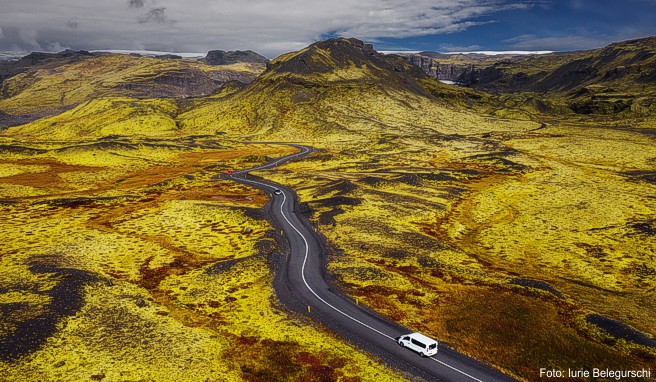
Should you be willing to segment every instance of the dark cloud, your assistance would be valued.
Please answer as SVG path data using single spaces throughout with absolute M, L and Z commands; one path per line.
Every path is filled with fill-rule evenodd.
M 66 24 L 66 26 L 70 29 L 78 29 L 79 25 L 79 22 L 73 19 L 69 19 Z
M 152 8 L 143 16 L 138 19 L 138 22 L 141 24 L 149 23 L 150 22 L 164 24 L 172 24 L 176 21 L 168 18 L 166 14 L 166 7 L 159 7 L 157 8 Z
M 448 42 L 446 34 L 462 32 L 492 21 L 490 16 L 516 11 L 518 19 L 527 8 L 541 4 L 550 4 L 553 0 L 335 0 L 264 0 L 246 1 L 224 0 L 121 0 L 117 3 L 112 1 L 66 0 L 0 0 L 0 37 L 0 50 L 38 50 L 57 49 L 61 46 L 76 49 L 99 50 L 117 49 L 128 50 L 158 50 L 174 52 L 205 52 L 212 49 L 235 50 L 251 49 L 272 58 L 283 52 L 300 49 L 324 36 L 340 36 L 360 38 L 370 42 L 394 39 L 402 45 L 405 38 L 440 35 L 445 38 L 434 37 L 436 44 Z M 505 42 L 505 46 L 548 49 L 595 43 L 584 38 L 547 39 L 540 33 L 519 29 L 516 35 L 529 34 Z M 454 45 L 484 44 L 476 40 L 455 40 Z M 496 38 L 500 41 L 513 36 L 507 34 Z M 476 36 L 477 39 L 490 40 L 491 36 Z
M 327 35 L 349 36 L 374 41 L 379 38 L 400 38 L 458 32 L 482 23 L 478 17 L 517 8 L 517 3 L 508 0 L 339 0 L 335 2 L 323 0 L 268 0 L 246 1 L 224 0 L 121 0 L 118 7 L 111 1 L 67 0 L 31 0 L 9 1 L 1 0 L 0 25 L 4 30 L 4 37 L 0 42 L 0 50 L 44 50 L 55 42 L 76 49 L 100 49 L 165 50 L 175 52 L 205 52 L 210 49 L 243 50 L 250 49 L 272 57 L 286 51 L 297 50 Z M 78 29 L 84 28 L 84 34 L 67 25 L 67 19 L 79 23 Z M 523 0 L 522 4 L 539 0 Z
M 145 1 L 143 0 L 128 0 L 128 6 L 131 8 L 143 8 L 145 5 Z

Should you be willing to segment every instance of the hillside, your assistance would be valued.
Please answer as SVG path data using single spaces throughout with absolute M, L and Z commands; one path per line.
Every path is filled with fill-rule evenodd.
M 625 41 L 611 44 L 603 48 L 593 50 L 539 55 L 530 55 L 517 59 L 494 63 L 488 67 L 475 71 L 473 81 L 477 88 L 493 92 L 518 92 L 523 91 L 546 92 L 554 91 L 567 92 L 594 84 L 604 83 L 608 86 L 625 86 L 631 83 L 638 85 L 656 83 L 656 37 Z
M 587 51 L 526 56 L 522 58 L 499 62 L 484 68 L 474 70 L 469 81 L 473 88 L 496 94 L 529 92 L 543 94 L 544 97 L 566 105 L 574 112 L 580 114 L 605 114 L 612 115 L 621 114 L 627 117 L 654 115 L 656 111 L 656 104 L 653 100 L 656 93 L 656 37 L 614 43 L 603 48 Z
M 264 68 L 264 64 L 250 63 L 239 63 L 222 66 L 211 66 L 191 60 L 177 60 L 116 54 L 71 54 L 54 55 L 32 54 L 13 64 L 12 69 L 20 72 L 6 79 L 0 84 L 0 128 L 60 113 L 84 102 L 102 97 L 167 98 L 182 98 L 206 96 L 216 92 L 225 83 L 230 81 L 251 82 Z
M 212 50 L 207 53 L 207 55 L 201 61 L 211 65 L 227 65 L 239 63 L 255 63 L 266 64 L 269 60 L 265 57 L 257 53 L 250 50 L 244 51 L 234 51 Z
M 536 119 L 544 117 L 571 117 L 575 114 L 594 117 L 598 122 L 609 122 L 613 116 L 635 119 L 641 126 L 646 125 L 641 119 L 655 115 L 656 109 L 653 99 L 656 94 L 656 37 L 614 43 L 601 49 L 533 55 L 506 55 L 488 56 L 477 54 L 445 54 L 430 52 L 403 55 L 407 60 L 433 78 L 450 81 L 498 97 L 499 104 L 492 106 L 491 113 L 498 116 L 521 116 Z
M 360 139 L 364 136 L 377 136 L 393 128 L 399 133 L 414 134 L 465 131 L 473 133 L 490 124 L 475 114 L 473 108 L 486 105 L 489 100 L 479 92 L 441 84 L 398 56 L 387 56 L 374 51 L 372 47 L 354 39 L 332 39 L 313 44 L 303 50 L 283 55 L 270 62 L 266 71 L 247 87 L 228 97 L 210 102 L 201 101 L 193 108 L 178 117 L 183 131 L 223 132 L 231 136 L 252 137 L 260 136 L 269 139 L 332 139 L 339 140 Z

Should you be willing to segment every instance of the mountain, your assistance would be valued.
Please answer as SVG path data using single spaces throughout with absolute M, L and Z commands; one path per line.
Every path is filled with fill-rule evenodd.
M 64 51 L 57 54 L 33 53 L 17 61 L 1 65 L 6 76 L 0 85 L 0 127 L 20 124 L 43 117 L 57 114 L 90 100 L 107 97 L 160 98 L 179 98 L 200 97 L 216 93 L 226 82 L 235 81 L 246 83 L 253 81 L 257 75 L 264 70 L 264 65 L 255 63 L 241 63 L 216 67 L 192 60 L 146 57 L 131 55 Z
M 627 117 L 631 116 L 652 115 L 656 112 L 656 103 L 653 98 L 656 94 L 656 37 L 614 43 L 600 49 L 585 51 L 528 56 L 495 63 L 485 68 L 476 69 L 471 73 L 469 81 L 473 88 L 495 94 L 514 93 L 540 93 L 547 99 L 551 99 L 566 105 L 576 114 L 622 114 Z
M 265 57 L 257 53 L 250 50 L 242 51 L 233 51 L 213 50 L 208 52 L 203 61 L 209 65 L 227 65 L 239 63 L 253 63 L 266 64 L 269 60 Z
M 638 84 L 652 84 L 656 82 L 656 37 L 647 38 L 614 43 L 600 49 L 563 53 L 556 53 L 541 55 L 532 55 L 510 61 L 499 62 L 473 72 L 473 83 L 476 88 L 493 92 L 517 92 L 524 91 L 547 92 L 567 92 L 580 89 L 593 84 L 619 85 L 631 82 Z
M 269 139 L 280 139 L 305 136 L 311 139 L 330 136 L 337 140 L 388 130 L 391 125 L 412 134 L 418 134 L 424 129 L 432 130 L 436 120 L 443 121 L 444 130 L 456 129 L 454 120 L 444 117 L 450 113 L 466 109 L 468 105 L 483 102 L 485 96 L 478 92 L 441 84 L 399 56 L 379 54 L 371 46 L 355 39 L 340 38 L 317 42 L 300 51 L 284 54 L 269 63 L 265 72 L 245 88 L 225 98 L 204 102 L 179 116 L 183 131 L 224 132 L 234 136 L 248 137 L 257 135 Z
M 651 37 L 614 43 L 602 48 L 593 50 L 542 54 L 516 55 L 511 54 L 491 56 L 476 54 L 445 54 L 430 52 L 404 55 L 406 59 L 430 76 L 442 80 L 448 80 L 499 97 L 503 110 L 514 104 L 529 105 L 529 114 L 563 115 L 570 113 L 601 116 L 618 115 L 625 117 L 640 117 L 656 114 L 656 104 L 653 100 L 656 93 L 656 37 Z

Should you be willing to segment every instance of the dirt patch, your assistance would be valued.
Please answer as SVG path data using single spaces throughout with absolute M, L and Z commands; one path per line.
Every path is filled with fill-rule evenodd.
M 331 210 L 321 213 L 318 218 L 319 222 L 319 224 L 324 225 L 332 225 L 336 224 L 336 219 L 335 221 L 334 217 L 345 212 L 342 208 L 335 208 Z
M 639 235 L 654 236 L 656 235 L 656 220 L 652 219 L 653 220 L 648 220 L 631 224 L 630 227 L 634 232 L 634 233 Z
M 343 205 L 356 206 L 361 204 L 362 200 L 357 198 L 341 196 L 334 197 L 316 200 L 312 201 L 313 204 L 320 207 L 338 207 Z
M 255 245 L 257 252 L 253 255 L 241 258 L 222 261 L 216 263 L 210 266 L 205 269 L 205 274 L 212 275 L 216 275 L 228 271 L 234 266 L 246 260 L 258 257 L 266 257 L 272 254 L 276 247 L 275 239 L 270 237 L 276 234 L 276 230 L 269 230 L 264 236 L 270 236 L 258 241 Z
M 62 186 L 65 182 L 63 178 L 58 175 L 60 174 L 74 172 L 97 172 L 104 171 L 106 167 L 95 167 L 76 165 L 70 165 L 51 159 L 28 159 L 24 160 L 6 161 L 2 163 L 21 165 L 28 165 L 48 166 L 48 170 L 43 172 L 33 173 L 23 173 L 3 178 L 3 182 L 7 183 L 27 186 L 40 187 L 46 186 L 53 187 Z
M 432 173 L 418 174 L 421 178 L 425 180 L 436 181 L 454 181 L 458 180 L 457 178 L 445 172 L 442 172 L 438 173 Z
M 244 208 L 244 214 L 248 217 L 255 220 L 266 220 L 267 216 L 265 212 L 260 208 Z
M 120 195 L 122 196 L 106 197 L 88 197 L 66 198 L 52 199 L 35 202 L 33 205 L 47 205 L 55 207 L 74 208 L 85 206 L 95 206 L 107 203 L 107 202 L 122 201 L 136 201 L 142 199 L 142 197 L 137 195 Z
M 318 194 L 319 195 L 323 195 L 331 193 L 335 193 L 336 196 L 342 196 L 349 193 L 354 191 L 358 188 L 355 184 L 348 180 L 341 180 L 337 181 L 331 182 L 326 185 L 322 187 Z
M 31 148 L 30 147 L 14 145 L 0 145 L 0 154 L 8 154 L 31 155 L 35 155 L 42 154 L 47 152 L 47 150 Z
M 413 174 L 404 174 L 394 179 L 402 183 L 412 186 L 417 186 L 417 187 L 422 185 L 422 180 L 419 175 Z
M 504 151 L 502 152 L 495 152 L 491 153 L 479 154 L 467 157 L 467 159 L 474 160 L 474 161 L 493 165 L 493 166 L 497 167 L 499 172 L 523 172 L 529 169 L 527 166 L 514 162 L 505 157 L 516 153 L 509 151 Z
M 359 180 L 362 182 L 370 186 L 377 187 L 385 183 L 389 183 L 390 181 L 389 180 L 378 177 L 372 176 L 368 176 L 361 179 Z

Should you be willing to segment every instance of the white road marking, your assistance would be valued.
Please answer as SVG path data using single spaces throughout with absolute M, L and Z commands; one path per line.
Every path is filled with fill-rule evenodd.
M 392 337 L 372 327 L 342 311 L 326 301 L 315 292 L 309 285 L 305 277 L 305 268 L 309 253 L 309 245 L 307 240 L 303 234 L 293 225 L 284 213 L 283 208 L 287 200 L 286 193 L 281 190 L 283 197 L 283 201 L 280 207 L 281 214 L 290 227 L 303 239 L 305 246 L 305 253 L 304 260 L 302 265 L 301 274 L 304 283 L 307 289 L 318 299 L 323 303 L 337 312 L 367 328 L 395 342 L 397 341 Z M 302 151 L 294 155 L 282 158 L 274 162 L 268 164 L 245 170 L 239 171 L 234 173 L 229 177 L 234 177 L 234 175 L 242 174 L 274 166 L 281 162 L 306 153 L 310 151 L 308 148 L 301 146 L 294 146 L 302 148 Z M 479 382 L 483 381 L 469 374 L 431 356 L 430 359 L 461 374 Z M 242 177 L 242 180 L 249 183 L 261 185 L 275 190 L 277 188 L 271 185 L 248 179 Z
M 468 374 L 456 368 L 449 365 L 444 362 L 437 359 L 438 358 L 430 357 L 430 359 L 443 365 L 466 376 L 474 380 L 479 382 L 483 382 L 483 381 Z

